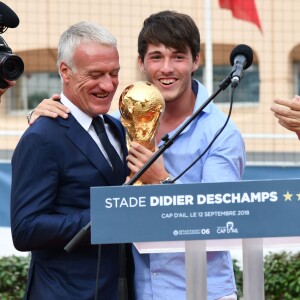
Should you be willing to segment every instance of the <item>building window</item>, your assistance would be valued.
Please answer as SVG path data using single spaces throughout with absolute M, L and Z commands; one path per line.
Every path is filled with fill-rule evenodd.
M 246 70 L 245 69 L 244 75 L 238 86 L 235 91 L 234 98 L 235 102 L 240 103 L 258 103 L 259 99 L 259 74 L 257 65 L 253 65 Z M 219 83 L 229 75 L 232 71 L 232 67 L 227 65 L 218 65 L 213 67 L 213 92 L 219 88 Z M 230 103 L 230 96 L 231 92 L 229 86 L 225 91 L 223 91 L 215 98 L 214 103 Z M 203 84 L 203 76 L 204 68 L 200 68 L 194 73 L 194 78 L 199 80 Z
M 61 89 L 61 81 L 59 76 L 57 72 L 29 72 L 25 73 L 18 79 L 14 88 L 8 90 L 7 97 L 8 113 L 16 113 L 22 111 L 30 110 L 36 107 L 39 102 L 46 98 L 50 98 L 53 93 L 60 93 Z
M 300 95 L 300 63 L 298 62 L 297 61 L 294 65 L 295 75 L 294 74 L 295 82 L 295 93 L 296 95 Z

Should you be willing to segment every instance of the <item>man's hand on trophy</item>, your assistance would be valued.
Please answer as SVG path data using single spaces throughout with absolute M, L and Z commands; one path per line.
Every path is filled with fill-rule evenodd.
M 136 142 L 131 142 L 130 147 L 128 151 L 127 163 L 129 168 L 133 173 L 137 173 L 152 156 L 153 152 Z M 160 156 L 145 172 L 139 179 L 145 184 L 158 184 L 170 175 L 165 169 L 162 156 Z

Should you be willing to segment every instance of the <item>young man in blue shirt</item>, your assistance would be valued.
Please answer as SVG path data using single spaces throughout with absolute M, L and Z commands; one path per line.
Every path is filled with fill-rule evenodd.
M 162 143 L 161 138 L 166 134 L 172 136 L 177 130 L 204 102 L 208 97 L 206 88 L 198 81 L 193 79 L 193 74 L 200 65 L 200 33 L 194 21 L 187 15 L 169 11 L 162 11 L 147 18 L 139 35 L 138 42 L 139 63 L 141 71 L 145 73 L 147 80 L 156 85 L 164 97 L 166 104 L 165 111 L 161 119 L 156 139 L 158 146 Z M 145 183 L 156 184 L 171 176 L 177 176 L 193 161 L 199 156 L 215 136 L 226 120 L 226 115 L 219 110 L 214 104 L 210 103 L 203 111 L 179 136 L 171 147 L 167 149 L 163 155 L 163 159 L 158 159 L 143 175 L 141 179 Z M 138 300 L 186 299 L 185 284 L 185 257 L 183 253 L 147 254 L 140 254 L 133 248 L 135 267 L 135 293 Z M 222 133 L 216 140 L 204 156 L 187 172 L 178 180 L 176 184 L 184 183 L 237 181 L 241 179 L 245 164 L 245 148 L 240 132 L 231 120 Z M 208 300 L 233 300 L 237 299 L 235 282 L 231 257 L 228 251 L 207 252 L 207 272 Z M 153 153 L 139 144 L 132 142 L 127 159 L 129 168 L 136 173 Z M 68 111 L 56 102 L 45 99 L 34 113 L 32 120 L 41 115 L 66 117 Z
M 166 106 L 165 111 L 161 119 L 156 139 L 158 146 L 162 144 L 161 138 L 167 133 L 170 138 L 184 122 L 188 118 L 203 104 L 208 97 L 206 88 L 198 81 L 192 78 L 200 63 L 200 36 L 197 26 L 189 16 L 169 11 L 165 11 L 152 15 L 144 21 L 144 25 L 139 35 L 138 41 L 139 63 L 141 71 L 145 73 L 147 79 L 156 85 L 164 97 Z M 142 176 L 141 180 L 146 183 L 157 183 L 171 176 L 175 177 L 200 155 L 224 124 L 227 117 L 211 102 L 196 119 L 178 136 L 173 145 L 166 150 L 163 155 L 164 168 L 159 161 L 155 164 Z M 135 274 L 135 286 L 137 299 L 185 299 L 185 257 L 183 253 L 149 254 L 139 254 L 134 248 Z M 233 122 L 229 122 L 225 129 L 202 158 L 175 183 L 184 183 L 232 181 L 241 180 L 245 163 L 245 154 L 244 143 L 239 131 Z M 232 264 L 230 253 L 226 251 L 207 252 L 207 269 L 208 299 L 236 299 L 236 289 Z M 149 150 L 133 142 L 129 150 L 128 165 L 133 172 L 137 172 L 152 154 Z

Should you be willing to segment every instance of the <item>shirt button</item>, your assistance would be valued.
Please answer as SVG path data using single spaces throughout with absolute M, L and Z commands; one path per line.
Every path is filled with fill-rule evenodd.
M 158 275 L 156 274 L 158 273 L 154 272 L 151 274 L 155 277 Z

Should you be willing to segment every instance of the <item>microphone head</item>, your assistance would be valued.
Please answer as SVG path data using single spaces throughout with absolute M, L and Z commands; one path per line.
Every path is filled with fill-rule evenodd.
M 0 2 L 0 26 L 2 26 L 10 28 L 14 28 L 18 26 L 19 24 L 19 19 L 15 12 L 2 2 Z
M 240 44 L 233 49 L 230 56 L 230 61 L 232 66 L 234 65 L 234 61 L 236 56 L 239 55 L 244 55 L 246 58 L 246 63 L 244 67 L 244 70 L 248 68 L 252 65 L 253 59 L 253 50 L 248 46 L 244 44 Z

